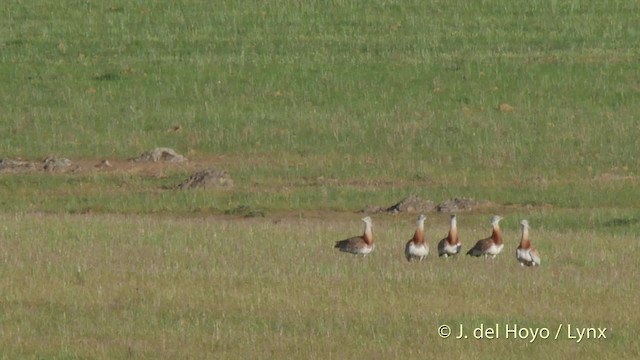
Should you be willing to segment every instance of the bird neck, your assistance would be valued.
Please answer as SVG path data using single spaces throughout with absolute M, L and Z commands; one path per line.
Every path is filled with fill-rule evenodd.
M 372 228 L 370 224 L 369 223 L 365 223 L 365 227 L 363 237 L 364 241 L 369 245 L 371 245 L 373 242 Z
M 423 224 L 417 228 L 413 239 L 415 244 L 416 243 L 423 243 L 425 238 L 424 233 L 424 226 Z
M 491 238 L 493 242 L 497 245 L 500 245 L 502 242 L 501 234 L 499 226 L 496 224 L 494 224 L 493 227 Z
M 529 248 L 530 246 L 530 242 L 529 238 L 528 229 L 527 227 L 523 227 L 522 230 L 522 235 L 520 245 L 521 248 Z
M 458 241 L 458 233 L 456 220 L 455 218 L 451 220 L 450 228 L 448 238 L 450 243 L 453 244 L 457 243 Z

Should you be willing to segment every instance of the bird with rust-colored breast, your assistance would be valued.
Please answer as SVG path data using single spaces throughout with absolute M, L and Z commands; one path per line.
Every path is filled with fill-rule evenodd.
M 334 248 L 338 249 L 342 252 L 350 253 L 356 255 L 360 255 L 365 256 L 372 252 L 375 247 L 372 230 L 372 219 L 368 216 L 361 219 L 364 223 L 365 226 L 363 235 L 357 236 L 335 242 Z
M 503 250 L 504 246 L 502 238 L 501 231 L 499 225 L 499 223 L 503 218 L 497 215 L 492 217 L 491 221 L 492 227 L 492 233 L 490 237 L 484 239 L 478 240 L 474 246 L 467 252 L 467 255 L 478 257 L 482 256 L 486 257 L 490 256 L 493 258 Z
M 408 241 L 405 246 L 405 256 L 408 261 L 415 261 L 413 260 L 422 261 L 429 253 L 429 246 L 425 239 L 424 224 L 426 217 L 423 213 L 417 218 L 416 225 L 416 229 L 413 238 Z
M 447 257 L 457 255 L 461 251 L 462 243 L 460 242 L 457 227 L 457 216 L 453 213 L 450 218 L 450 226 L 449 230 L 448 235 L 439 242 L 438 247 L 439 256 L 443 257 Z
M 535 247 L 533 247 L 529 238 L 529 224 L 527 220 L 521 220 L 520 224 L 522 228 L 521 239 L 520 243 L 516 251 L 516 258 L 521 266 L 540 266 L 540 261 L 541 261 L 539 253 Z

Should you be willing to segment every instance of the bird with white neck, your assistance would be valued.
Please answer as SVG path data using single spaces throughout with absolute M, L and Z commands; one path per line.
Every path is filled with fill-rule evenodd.
M 521 236 L 520 244 L 516 250 L 516 258 L 521 266 L 533 266 L 531 267 L 540 266 L 541 261 L 539 252 L 537 250 L 531 243 L 529 236 L 529 224 L 527 220 L 521 220 L 520 224 L 522 229 Z
M 364 230 L 363 235 L 353 237 L 338 241 L 335 242 L 334 248 L 340 249 L 338 251 L 365 256 L 371 253 L 375 247 L 372 229 L 372 219 L 368 216 L 361 219 L 364 224 Z
M 405 256 L 408 261 L 422 261 L 429 253 L 429 246 L 426 242 L 424 228 L 424 223 L 427 217 L 423 214 L 420 214 L 416 221 L 416 229 L 413 238 L 408 241 L 405 246 Z

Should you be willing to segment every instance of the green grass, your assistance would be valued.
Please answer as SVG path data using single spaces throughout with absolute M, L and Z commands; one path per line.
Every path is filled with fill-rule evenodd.
M 640 230 L 637 141 L 640 129 L 639 4 L 627 1 L 347 1 L 319 2 L 271 1 L 261 4 L 238 1 L 136 1 L 36 3 L 10 0 L 0 10 L 0 157 L 38 161 L 50 155 L 81 161 L 129 159 L 158 146 L 170 147 L 202 166 L 228 170 L 235 183 L 234 189 L 183 191 L 169 189 L 190 175 L 189 165 L 166 166 L 162 171 L 82 171 L 78 173 L 0 173 L 0 358 L 424 358 L 439 355 L 454 358 L 638 358 L 640 350 L 634 336 L 640 320 L 632 305 L 637 297 L 637 235 Z M 406 264 L 401 248 L 412 232 L 413 215 L 374 215 L 379 246 L 370 258 L 359 259 L 332 252 L 332 242 L 361 231 L 357 212 L 369 205 L 388 207 L 411 193 L 437 202 L 459 196 L 494 202 L 494 207 L 459 214 L 465 247 L 486 234 L 490 214 L 502 213 L 508 241 L 506 252 L 491 263 L 464 258 L 446 262 L 432 257 L 424 264 Z M 569 339 L 536 341 L 440 339 L 435 332 L 440 324 L 472 328 L 496 323 L 555 329 L 559 325 L 608 327 L 608 339 L 577 344 Z M 521 218 L 528 218 L 544 264 L 540 269 L 520 269 L 513 258 Z M 428 229 L 434 241 L 446 232 L 446 214 L 429 214 Z M 509 104 L 514 111 L 500 111 L 500 104 Z
M 244 154 L 296 154 L 326 157 L 325 171 L 344 172 L 342 154 L 350 154 L 356 164 L 370 157 L 394 162 L 402 173 L 410 170 L 418 161 L 423 168 L 445 169 L 458 175 L 481 170 L 484 165 L 507 171 L 510 178 L 526 169 L 562 176 L 566 167 L 581 175 L 587 166 L 604 172 L 614 166 L 638 166 L 634 151 L 638 94 L 635 39 L 638 32 L 634 5 L 613 2 L 570 5 L 523 2 L 470 4 L 429 2 L 360 4 L 340 1 L 327 9 L 321 4 L 297 4 L 284 1 L 258 6 L 235 2 L 220 3 L 208 10 L 206 3 L 192 2 L 181 5 L 166 2 L 77 6 L 55 5 L 36 7 L 14 0 L 6 9 L 1 75 L 6 108 L 2 115 L 11 134 L 0 148 L 8 156 L 43 156 L 50 153 L 88 157 L 103 156 L 130 157 L 159 144 L 175 147 L 183 152 Z M 495 110 L 502 101 L 517 107 L 517 112 L 503 115 Z M 362 177 L 369 167 L 349 167 L 350 173 Z M 178 136 L 165 131 L 177 123 L 185 130 Z

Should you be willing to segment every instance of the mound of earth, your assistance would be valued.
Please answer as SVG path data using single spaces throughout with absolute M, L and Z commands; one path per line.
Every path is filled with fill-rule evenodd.
M 11 171 L 31 171 L 36 169 L 35 163 L 27 161 L 8 159 L 0 159 L 0 171 L 10 170 Z
M 489 202 L 481 202 L 468 198 L 453 198 L 442 202 L 435 207 L 438 212 L 447 212 L 452 213 L 462 211 L 466 211 L 474 209 L 483 206 L 489 205 Z
M 63 158 L 48 158 L 46 159 L 45 159 L 42 166 L 43 170 L 48 171 L 59 171 L 68 169 L 71 167 L 72 163 L 69 159 Z
M 179 154 L 174 150 L 170 148 L 159 147 L 142 154 L 137 158 L 133 159 L 133 161 L 138 162 L 146 161 L 155 162 L 161 161 L 176 162 L 182 162 L 187 160 L 185 157 Z
M 422 213 L 434 211 L 435 206 L 432 200 L 424 199 L 418 197 L 414 195 L 410 195 L 410 196 L 402 200 L 398 203 L 383 210 L 386 212 L 394 214 L 403 212 L 410 213 L 422 212 Z
M 71 160 L 64 158 L 59 158 L 49 157 L 40 163 L 28 161 L 7 159 L 0 159 L 0 171 L 9 170 L 9 171 L 26 172 L 41 171 L 43 170 L 48 172 L 59 171 L 76 170 L 79 166 L 72 167 L 72 163 Z
M 212 170 L 208 169 L 193 173 L 189 178 L 176 186 L 177 189 L 206 188 L 226 188 L 233 187 L 233 181 L 227 172 L 223 170 Z

